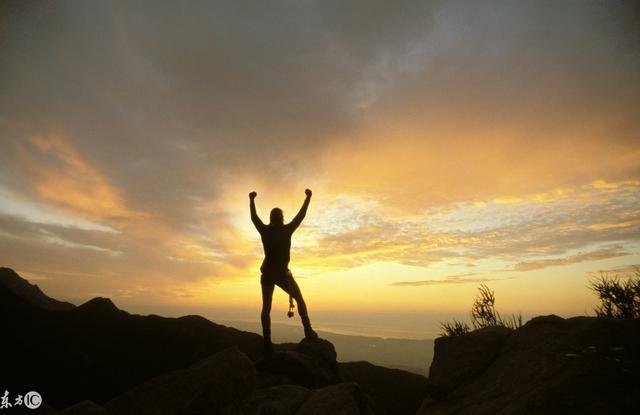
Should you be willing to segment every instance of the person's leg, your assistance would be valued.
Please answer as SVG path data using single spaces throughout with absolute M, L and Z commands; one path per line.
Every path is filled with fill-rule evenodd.
M 290 272 L 287 272 L 287 275 L 282 285 L 278 284 L 285 292 L 294 298 L 298 306 L 298 311 L 304 327 L 305 337 L 310 338 L 318 338 L 317 333 L 312 329 L 306 304 L 301 293 L 301 290 Z
M 270 314 L 272 303 L 272 297 L 274 290 L 274 284 L 261 284 L 262 290 L 262 303 L 261 320 L 263 332 L 264 344 L 264 350 L 268 353 L 272 351 L 271 332 L 271 327 Z

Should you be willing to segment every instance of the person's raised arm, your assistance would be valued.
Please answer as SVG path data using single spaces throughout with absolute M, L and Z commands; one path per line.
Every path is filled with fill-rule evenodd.
M 254 225 L 260 233 L 265 226 L 257 214 L 254 200 L 257 195 L 258 194 L 254 191 L 249 194 L 250 202 L 250 209 L 251 219 Z
M 289 226 L 291 226 L 293 231 L 300 225 L 305 216 L 311 199 L 312 193 L 310 189 L 305 190 L 306 197 L 304 202 L 302 206 L 297 214 L 290 223 Z

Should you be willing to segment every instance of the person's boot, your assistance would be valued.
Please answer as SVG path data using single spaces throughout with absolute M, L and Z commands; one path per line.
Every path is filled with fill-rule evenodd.
M 273 346 L 271 340 L 271 332 L 270 328 L 268 329 L 263 329 L 263 351 L 265 356 L 270 355 L 273 351 Z
M 308 317 L 309 316 L 301 316 L 302 322 L 303 322 L 305 337 L 307 339 L 316 339 L 318 338 L 318 334 L 312 329 L 310 321 Z
M 305 338 L 308 339 L 318 339 L 319 336 L 318 335 L 311 327 L 312 326 L 306 326 L 308 327 L 304 327 Z

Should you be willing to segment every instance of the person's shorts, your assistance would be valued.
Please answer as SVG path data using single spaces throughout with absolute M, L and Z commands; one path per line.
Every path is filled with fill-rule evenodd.
M 289 285 L 289 283 L 293 278 L 291 271 L 287 269 L 288 270 L 279 271 L 273 272 L 275 271 L 263 272 L 261 275 L 260 283 L 263 285 L 277 285 L 282 288 L 287 288 Z

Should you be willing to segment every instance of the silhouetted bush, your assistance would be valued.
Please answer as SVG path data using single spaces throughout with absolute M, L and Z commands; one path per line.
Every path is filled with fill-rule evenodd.
M 452 336 L 458 336 L 470 332 L 470 327 L 465 322 L 455 319 L 451 322 L 441 323 L 441 327 L 442 331 L 441 336 L 445 337 Z
M 481 284 L 479 288 L 479 292 L 474 301 L 471 311 L 473 327 L 476 329 L 498 325 L 499 316 L 495 308 L 495 295 L 485 284 Z
M 595 307 L 595 312 L 598 317 L 618 318 L 625 318 L 636 319 L 640 318 L 640 268 L 636 267 L 634 276 L 625 280 L 621 280 L 618 276 L 610 277 L 605 274 L 601 274 L 600 278 L 591 281 L 590 288 L 599 298 L 601 304 Z
M 495 293 L 484 284 L 480 284 L 479 292 L 475 299 L 471 310 L 472 324 L 474 329 L 496 326 L 501 326 L 516 329 L 522 326 L 522 318 L 520 314 L 511 316 L 505 319 L 499 314 L 495 308 Z M 453 322 L 449 322 L 441 323 L 441 335 L 445 337 L 461 335 L 469 332 L 470 328 L 466 323 L 454 319 Z
M 476 329 L 495 326 L 502 326 L 514 329 L 522 326 L 522 320 L 521 315 L 512 315 L 508 318 L 504 320 L 495 308 L 495 295 L 493 291 L 488 288 L 485 284 L 481 284 L 479 288 L 479 292 L 474 301 L 471 311 L 473 327 Z

